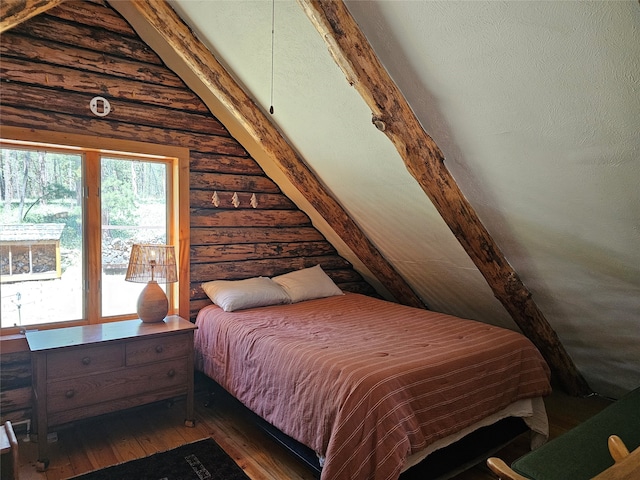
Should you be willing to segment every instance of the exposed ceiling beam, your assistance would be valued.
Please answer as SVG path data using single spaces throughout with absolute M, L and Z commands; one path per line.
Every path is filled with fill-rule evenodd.
M 558 337 L 532 298 L 530 293 L 480 220 L 444 164 L 444 156 L 434 141 L 425 131 L 399 89 L 383 66 L 342 0 L 297 0 L 307 15 L 326 42 L 333 57 L 344 73 L 348 81 L 361 95 L 373 113 L 373 122 L 395 145 L 407 168 L 423 189 L 476 266 L 483 275 L 497 298 L 503 305 L 523 332 L 539 348 L 562 387 L 573 395 L 589 394 L 591 390 L 565 350 Z
M 358 258 L 397 300 L 404 304 L 424 308 L 423 302 L 362 232 L 356 223 L 328 192 L 268 117 L 245 92 L 208 49 L 164 0 L 138 0 L 129 2 L 128 10 L 133 9 L 176 53 L 187 68 L 191 70 L 206 87 L 235 118 L 254 141 L 269 155 L 285 176 L 302 194 Z M 113 7 L 122 12 L 123 2 L 113 2 Z
M 0 3 L 0 33 L 10 29 L 30 18 L 46 11 L 66 0 L 2 0 Z

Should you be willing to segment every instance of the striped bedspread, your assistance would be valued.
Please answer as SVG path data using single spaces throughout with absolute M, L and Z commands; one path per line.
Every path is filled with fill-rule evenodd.
M 548 367 L 532 343 L 519 333 L 482 323 L 400 305 L 355 293 L 294 304 L 259 308 L 227 313 L 212 304 L 198 314 L 195 337 L 196 367 L 221 385 L 253 411 L 287 434 L 325 457 L 321 480 L 364 479 L 386 480 L 398 478 L 406 458 L 437 440 L 464 428 L 520 399 L 545 395 L 550 392 Z

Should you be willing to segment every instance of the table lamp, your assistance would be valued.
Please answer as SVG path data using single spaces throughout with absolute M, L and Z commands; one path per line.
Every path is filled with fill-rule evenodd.
M 125 280 L 130 282 L 147 283 L 140 295 L 137 304 L 137 314 L 142 321 L 147 323 L 160 322 L 165 318 L 168 312 L 168 298 L 157 282 L 172 283 L 177 281 L 177 275 L 174 246 L 170 245 L 142 244 L 133 244 Z

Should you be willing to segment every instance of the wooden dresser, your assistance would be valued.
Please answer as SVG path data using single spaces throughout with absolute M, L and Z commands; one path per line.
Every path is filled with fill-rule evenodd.
M 40 331 L 27 332 L 26 337 L 32 354 L 34 403 L 36 414 L 33 431 L 38 436 L 38 470 L 44 470 L 48 467 L 47 438 L 50 427 L 77 420 L 161 400 L 186 395 L 185 425 L 194 426 L 194 394 L 193 335 L 196 325 L 177 316 L 169 316 L 163 322 L 149 323 L 133 320 Z

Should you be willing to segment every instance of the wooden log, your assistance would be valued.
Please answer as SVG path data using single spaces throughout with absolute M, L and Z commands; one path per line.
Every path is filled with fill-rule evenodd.
M 11 32 L 4 35 L 0 47 L 0 52 L 4 57 L 9 56 L 55 65 L 64 66 L 73 65 L 82 70 L 140 81 L 151 84 L 162 85 L 166 87 L 184 88 L 184 84 L 179 77 L 162 65 L 151 65 L 132 60 L 125 59 L 102 52 L 92 51 L 50 41 L 28 37 Z
M 192 246 L 190 256 L 192 264 L 201 263 L 208 263 L 226 261 L 236 261 L 258 259 L 281 258 L 288 258 L 333 255 L 337 254 L 334 247 L 328 241 L 313 241 L 311 242 L 267 243 L 239 244 L 235 245 L 214 245 Z
M 256 228 L 246 227 L 217 227 L 201 228 L 193 227 L 191 230 L 191 245 L 211 245 L 234 244 L 243 243 L 248 244 L 268 242 L 280 242 L 313 241 L 325 240 L 321 233 L 313 227 L 292 227 L 272 228 L 260 227 Z
M 321 265 L 324 271 L 332 278 L 341 279 L 341 281 L 352 281 L 362 279 L 357 272 L 349 268 L 350 264 L 341 257 L 330 255 L 323 256 L 288 258 L 278 258 L 251 260 L 234 262 L 221 262 L 206 264 L 194 264 L 191 268 L 191 275 L 192 283 L 221 279 L 228 280 L 237 280 L 259 276 L 274 276 L 317 265 Z
M 205 189 L 210 191 L 221 190 L 233 192 L 240 191 L 251 192 L 280 193 L 280 189 L 272 180 L 265 176 L 247 175 L 222 174 L 201 172 L 196 173 L 192 172 L 190 176 L 190 187 L 193 189 Z
M 116 121 L 126 123 L 189 131 L 210 135 L 223 136 L 229 136 L 228 132 L 213 116 L 181 111 L 157 106 L 153 107 L 118 99 L 110 99 L 112 109 L 108 117 L 109 121 Z M 2 84 L 2 104 L 17 106 L 26 104 L 35 105 L 46 105 L 46 109 L 51 112 L 74 115 L 78 117 L 89 115 L 88 106 L 91 100 L 95 95 L 91 93 L 72 93 L 61 90 L 54 90 L 11 82 Z
M 3 353 L 0 357 L 0 387 L 2 391 L 25 387 L 31 385 L 31 353 L 26 351 L 11 353 Z
M 7 412 L 23 410 L 31 408 L 32 390 L 31 386 L 30 386 L 20 388 L 0 391 L 0 410 L 3 414 Z
M 425 131 L 401 92 L 378 59 L 366 38 L 342 1 L 298 0 L 313 24 L 326 42 L 336 62 L 342 69 L 349 83 L 356 88 L 373 112 L 373 122 L 393 143 L 402 157 L 409 172 L 414 176 L 492 289 L 496 297 L 510 314 L 516 323 L 538 348 L 567 392 L 576 395 L 589 394 L 591 390 L 562 345 L 557 336 L 533 300 L 530 293 L 508 262 L 445 166 L 443 154 L 433 140 Z
M 33 417 L 33 413 L 32 408 L 26 408 L 26 409 L 7 411 L 9 412 L 1 411 L 0 409 L 0 423 L 4 424 L 6 421 L 10 421 L 14 426 L 23 422 L 28 422 L 32 421 Z
M 201 299 L 192 299 L 190 302 L 190 321 L 195 322 L 195 320 L 199 311 L 206 306 L 213 304 L 209 298 L 203 298 Z
M 63 3 L 47 11 L 47 15 L 56 17 L 70 22 L 79 23 L 90 27 L 104 29 L 116 34 L 137 38 L 137 35 L 126 20 L 117 14 L 113 9 L 109 8 L 102 4 L 91 2 L 76 2 Z
M 378 298 L 382 298 L 380 296 L 371 285 L 365 282 L 337 282 L 338 287 L 344 292 L 358 293 L 361 294 Z
M 0 336 L 0 352 L 2 352 L 2 355 L 0 355 L 0 360 L 6 355 L 17 353 L 26 353 L 30 356 L 30 352 L 28 344 L 24 335 L 18 334 L 14 334 L 10 335 L 4 335 Z
M 423 308 L 424 304 L 392 266 L 380 253 L 338 202 L 333 198 L 267 116 L 243 90 L 165 1 L 143 0 L 132 2 L 111 2 L 112 6 L 126 17 L 135 28 L 143 23 L 148 26 L 172 48 L 185 64 L 216 97 L 238 121 L 252 138 L 270 156 L 286 177 L 301 193 L 354 253 L 399 302 Z
M 214 154 L 206 154 L 198 152 L 192 152 L 190 164 L 190 172 L 197 172 L 226 173 L 233 174 L 264 175 L 264 172 L 254 159 L 250 157 L 243 157 Z
M 14 28 L 14 32 L 45 40 L 105 53 L 123 58 L 128 58 L 154 65 L 162 65 L 162 62 L 155 52 L 138 37 L 130 37 L 119 35 L 115 35 L 106 30 L 75 24 L 57 21 L 56 19 L 45 16 L 39 16 Z
M 28 349 L 14 351 L 5 353 L 4 348 L 0 356 L 0 369 L 1 369 L 7 368 L 11 365 L 16 364 L 31 364 L 31 355 Z M 0 379 L 3 373 L 2 370 L 0 370 Z
M 192 227 L 239 227 L 249 225 L 253 227 L 268 227 L 272 226 L 283 227 L 311 225 L 309 217 L 303 212 L 299 210 L 259 210 L 247 209 L 247 204 L 243 209 L 227 210 L 191 210 L 191 215 L 190 222 Z
M 8 30 L 41 13 L 45 12 L 50 9 L 63 2 L 65 0 L 3 0 L 0 4 L 0 34 Z
M 190 207 L 197 209 L 209 209 L 228 208 L 233 205 L 233 197 L 236 193 L 240 204 L 239 208 L 254 208 L 258 210 L 271 209 L 296 209 L 295 204 L 287 197 L 283 194 L 276 194 L 245 192 L 236 192 L 200 190 L 190 190 Z M 216 207 L 213 201 L 213 195 L 215 191 L 220 206 Z M 256 201 L 252 204 L 254 195 Z
M 26 61 L 9 57 L 2 60 L 2 80 L 37 85 L 44 85 L 49 88 L 88 94 L 92 96 L 101 95 L 110 100 L 115 98 L 172 108 L 186 111 L 207 114 L 208 110 L 198 97 L 187 89 L 180 89 L 150 84 L 128 79 L 107 76 L 99 74 L 56 65 L 36 64 Z
M 175 145 L 187 148 L 233 155 L 242 155 L 246 153 L 243 147 L 233 138 L 183 132 L 110 121 L 104 119 L 86 118 L 70 115 L 54 113 L 45 113 L 34 110 L 28 110 L 2 105 L 2 125 L 60 132 L 74 134 L 80 132 L 111 138 L 138 141 L 143 138 L 146 142 L 167 145 Z

